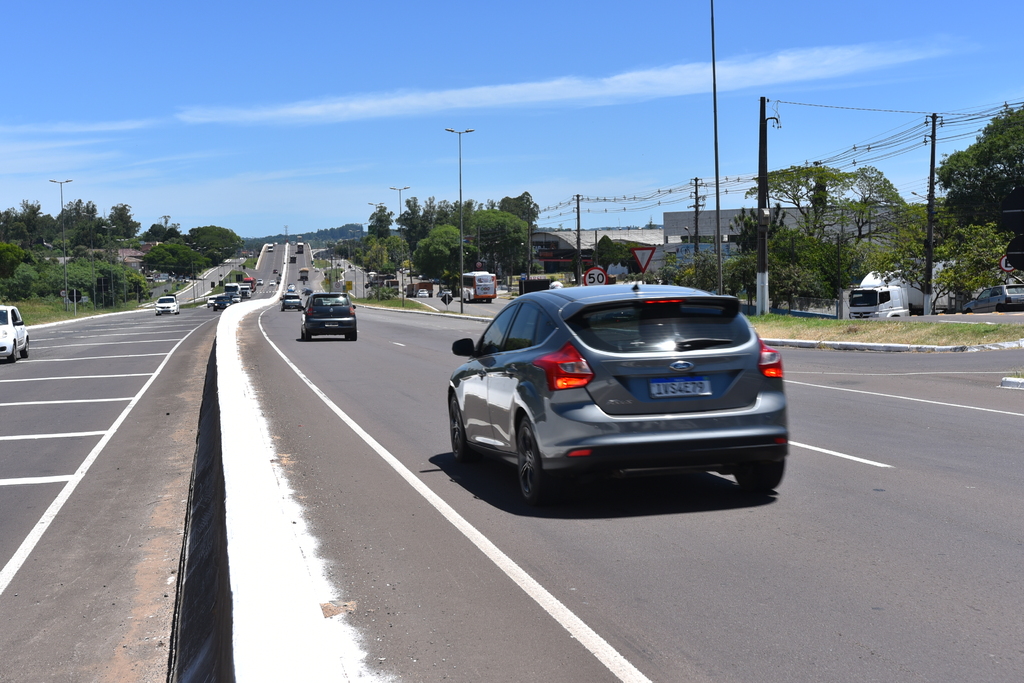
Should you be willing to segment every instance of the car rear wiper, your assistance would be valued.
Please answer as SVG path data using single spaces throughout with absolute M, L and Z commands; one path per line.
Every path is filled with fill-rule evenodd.
M 733 340 L 725 338 L 692 338 L 690 339 L 677 339 L 675 343 L 675 351 L 687 351 L 731 344 Z

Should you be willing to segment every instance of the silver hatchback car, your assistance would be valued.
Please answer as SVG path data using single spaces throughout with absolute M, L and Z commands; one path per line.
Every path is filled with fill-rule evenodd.
M 738 299 L 675 286 L 616 285 L 540 291 L 520 296 L 494 319 L 479 340 L 461 339 L 452 344 L 453 354 L 470 358 L 451 375 L 448 396 L 450 435 L 456 461 L 469 462 L 486 453 L 516 464 L 522 496 L 533 506 L 556 499 L 563 482 L 575 474 L 631 475 L 705 471 L 734 475 L 742 490 L 768 492 L 780 484 L 789 447 L 781 355 L 763 343 L 741 313 Z

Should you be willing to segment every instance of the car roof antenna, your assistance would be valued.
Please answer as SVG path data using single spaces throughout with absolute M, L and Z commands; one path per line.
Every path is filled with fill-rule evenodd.
M 639 293 L 640 289 L 639 282 L 638 282 L 637 283 L 636 282 L 631 290 L 635 293 Z

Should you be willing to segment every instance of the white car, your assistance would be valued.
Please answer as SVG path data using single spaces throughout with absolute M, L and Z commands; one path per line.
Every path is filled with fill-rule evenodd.
M 171 314 L 172 313 L 176 315 L 180 313 L 180 309 L 177 300 L 174 296 L 164 296 L 159 298 L 155 306 L 156 315 L 159 316 L 163 313 Z
M 264 281 L 262 278 L 258 278 L 256 282 L 257 286 L 262 286 L 264 285 Z
M 9 363 L 15 363 L 19 357 L 27 358 L 29 354 L 29 334 L 20 313 L 15 306 L 0 306 L 0 357 L 6 357 Z

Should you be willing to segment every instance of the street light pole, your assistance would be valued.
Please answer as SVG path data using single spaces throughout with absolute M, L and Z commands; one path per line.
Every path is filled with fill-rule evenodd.
M 64 181 L 51 180 L 49 181 L 60 185 L 61 216 L 62 234 L 64 285 L 65 311 L 68 311 L 67 302 L 69 293 L 68 288 L 67 263 L 65 222 L 63 195 L 63 184 L 73 182 L 69 179 Z M 77 313 L 77 301 L 76 303 L 76 315 Z
M 458 134 L 459 146 L 459 198 L 460 218 L 459 267 L 458 282 L 460 305 L 460 314 L 464 313 L 464 299 L 462 295 L 462 277 L 465 270 L 464 265 L 464 247 L 463 202 L 462 179 L 462 151 L 461 138 L 463 134 L 474 132 L 474 129 L 469 129 L 462 131 L 457 131 L 451 128 L 446 128 L 445 131 Z M 479 259 L 479 244 L 477 244 L 478 256 Z
M 396 223 L 397 221 L 397 217 L 400 217 L 402 210 L 402 190 L 410 189 L 409 185 L 401 188 L 395 187 L 390 187 L 390 189 L 398 191 L 399 195 L 399 204 L 398 211 L 396 215 Z

